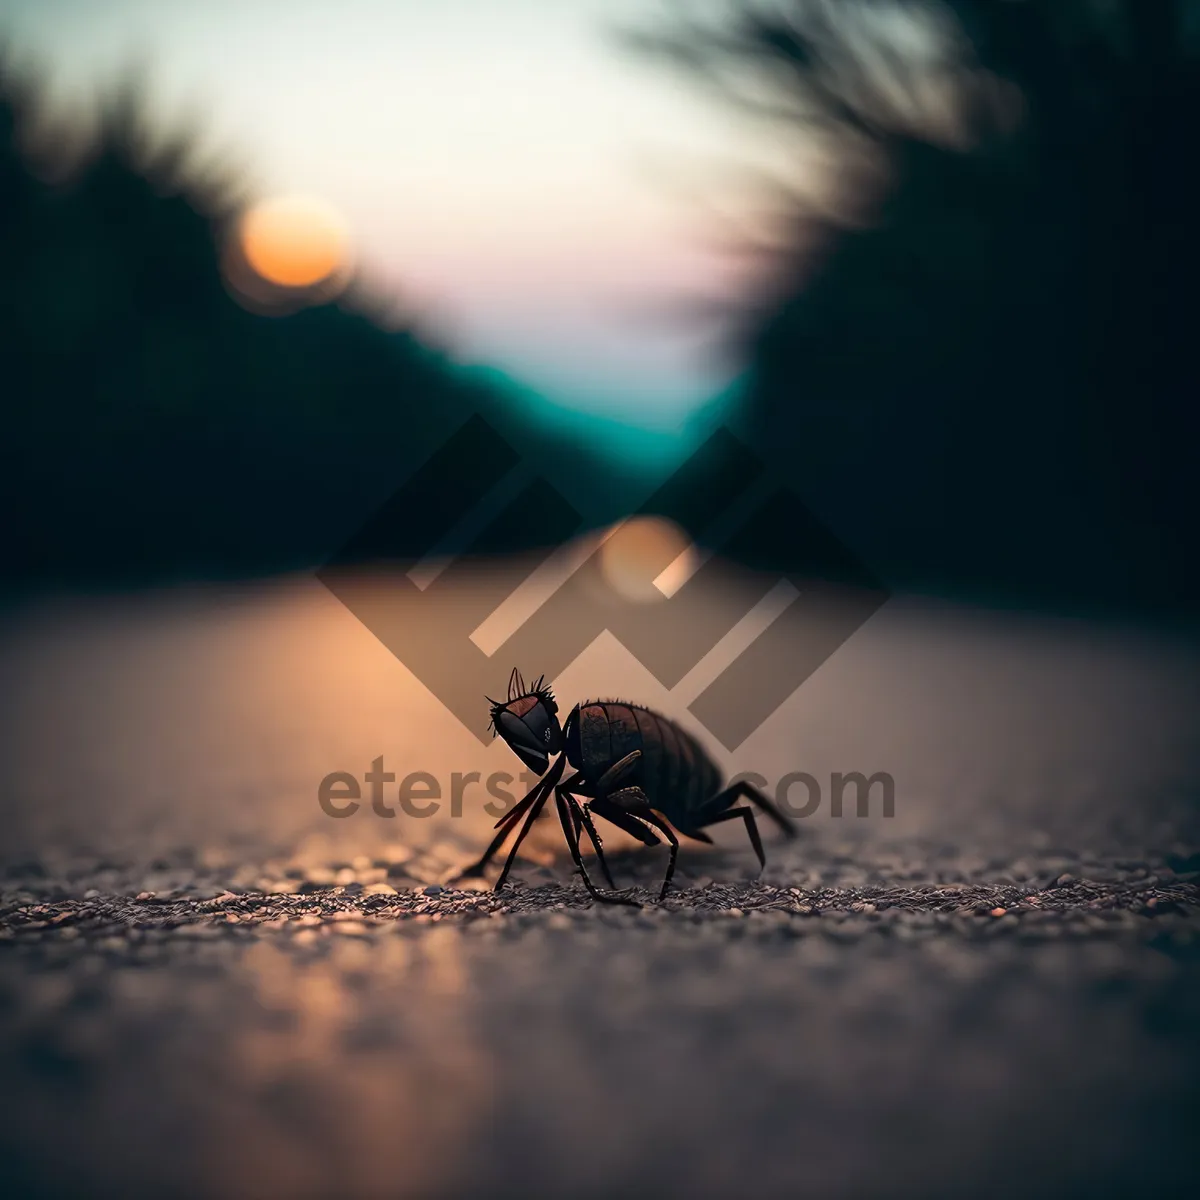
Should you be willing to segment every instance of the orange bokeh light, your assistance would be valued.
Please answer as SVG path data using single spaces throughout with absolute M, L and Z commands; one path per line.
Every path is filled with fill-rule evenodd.
M 290 196 L 266 200 L 254 205 L 243 214 L 239 228 L 240 248 L 247 263 L 261 278 L 279 288 L 309 288 L 345 271 L 350 261 L 350 240 L 346 226 L 337 212 L 325 203 L 310 197 Z
M 600 562 L 602 572 L 609 584 L 625 598 L 638 602 L 651 602 L 668 598 L 683 584 L 699 564 L 699 556 L 688 535 L 675 523 L 659 516 L 636 516 L 618 524 L 603 545 Z

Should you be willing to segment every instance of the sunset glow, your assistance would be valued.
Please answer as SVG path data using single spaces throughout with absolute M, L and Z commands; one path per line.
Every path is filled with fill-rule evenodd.
M 612 33 L 653 19 L 644 0 L 344 0 L 340 3 L 188 0 L 0 0 L 0 40 L 42 68 L 63 119 L 85 118 L 134 59 L 147 62 L 148 108 L 156 136 L 173 137 L 196 114 L 196 134 L 213 160 L 261 197 L 320 197 L 322 211 L 279 212 L 276 200 L 247 214 L 247 245 L 236 235 L 223 250 L 224 279 L 238 301 L 257 313 L 282 315 L 338 293 L 344 222 L 353 232 L 353 267 L 369 276 L 374 290 L 422 315 L 464 360 L 500 369 L 538 397 L 537 418 L 563 426 L 578 416 L 625 451 L 651 456 L 738 373 L 710 352 L 710 325 L 680 319 L 675 304 L 722 289 L 729 264 L 702 242 L 703 221 L 684 198 L 710 164 L 776 154 L 775 144 L 723 106 L 709 103 L 619 47 Z
M 279 287 L 292 288 L 312 287 L 346 270 L 350 260 L 350 242 L 347 227 L 335 209 L 319 200 L 300 196 L 288 196 L 263 201 L 248 209 L 240 222 L 240 245 L 247 263 L 264 280 Z

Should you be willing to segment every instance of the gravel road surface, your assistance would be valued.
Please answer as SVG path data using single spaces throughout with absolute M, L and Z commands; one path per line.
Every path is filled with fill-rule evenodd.
M 319 779 L 336 769 L 362 776 L 377 755 L 395 773 L 512 769 L 503 746 L 480 747 L 316 585 L 297 583 L 15 607 L 0 621 L 0 816 L 8 833 L 0 857 L 0 1138 L 5 1195 L 159 1197 L 783 1197 L 1140 1196 L 1191 1190 L 1200 1162 L 1192 1144 L 1200 1107 L 1200 653 L 1190 637 L 892 602 L 724 766 L 778 780 L 790 771 L 889 771 L 896 780 L 896 816 L 816 813 L 793 844 L 769 840 L 764 874 L 730 825 L 715 848 L 684 846 L 675 892 L 652 903 L 666 855 L 612 839 L 614 872 L 646 902 L 640 909 L 593 905 L 571 871 L 554 822 L 542 822 L 506 893 L 445 887 L 446 877 L 487 839 L 481 793 L 467 793 L 462 816 L 328 819 L 315 801 Z M 681 705 L 603 637 L 556 685 L 561 701 L 620 691 L 682 715 Z

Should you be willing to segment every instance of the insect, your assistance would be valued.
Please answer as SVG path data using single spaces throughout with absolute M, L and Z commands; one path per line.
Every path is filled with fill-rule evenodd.
M 601 817 L 647 846 L 661 845 L 659 834 L 670 844 L 670 856 L 658 898 L 664 899 L 673 877 L 679 845 L 675 830 L 692 839 L 712 844 L 706 828 L 727 820 L 742 819 L 762 869 L 765 857 L 753 810 L 747 805 L 734 806 L 743 797 L 759 807 L 790 838 L 797 836 L 793 825 L 759 789 L 742 780 L 723 788 L 721 772 L 697 740 L 672 720 L 643 706 L 618 700 L 587 701 L 574 707 L 560 726 L 557 701 L 541 676 L 529 688 L 515 667 L 509 679 L 507 701 L 486 700 L 491 706 L 492 728 L 539 779 L 529 793 L 495 824 L 499 831 L 480 859 L 459 873 L 458 878 L 480 875 L 514 830 L 521 826 L 494 889 L 501 890 L 519 848 L 553 792 L 559 818 L 573 861 L 591 895 L 599 901 L 638 905 L 615 888 L 592 817 Z M 590 840 L 610 891 L 606 893 L 597 888 L 588 873 L 580 851 L 581 832 Z M 562 779 L 568 764 L 575 772 Z

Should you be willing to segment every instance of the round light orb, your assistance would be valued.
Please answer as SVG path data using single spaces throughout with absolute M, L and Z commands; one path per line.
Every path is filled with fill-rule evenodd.
M 243 213 L 239 225 L 239 245 L 246 262 L 261 279 L 279 288 L 298 289 L 311 288 L 346 270 L 350 262 L 350 237 L 346 224 L 336 210 L 319 199 L 303 196 L 282 196 L 257 202 Z
M 621 522 L 603 543 L 600 560 L 601 571 L 607 584 L 624 599 L 642 603 L 661 601 L 674 593 L 695 569 L 697 552 L 688 535 L 674 522 L 658 516 L 638 516 Z

